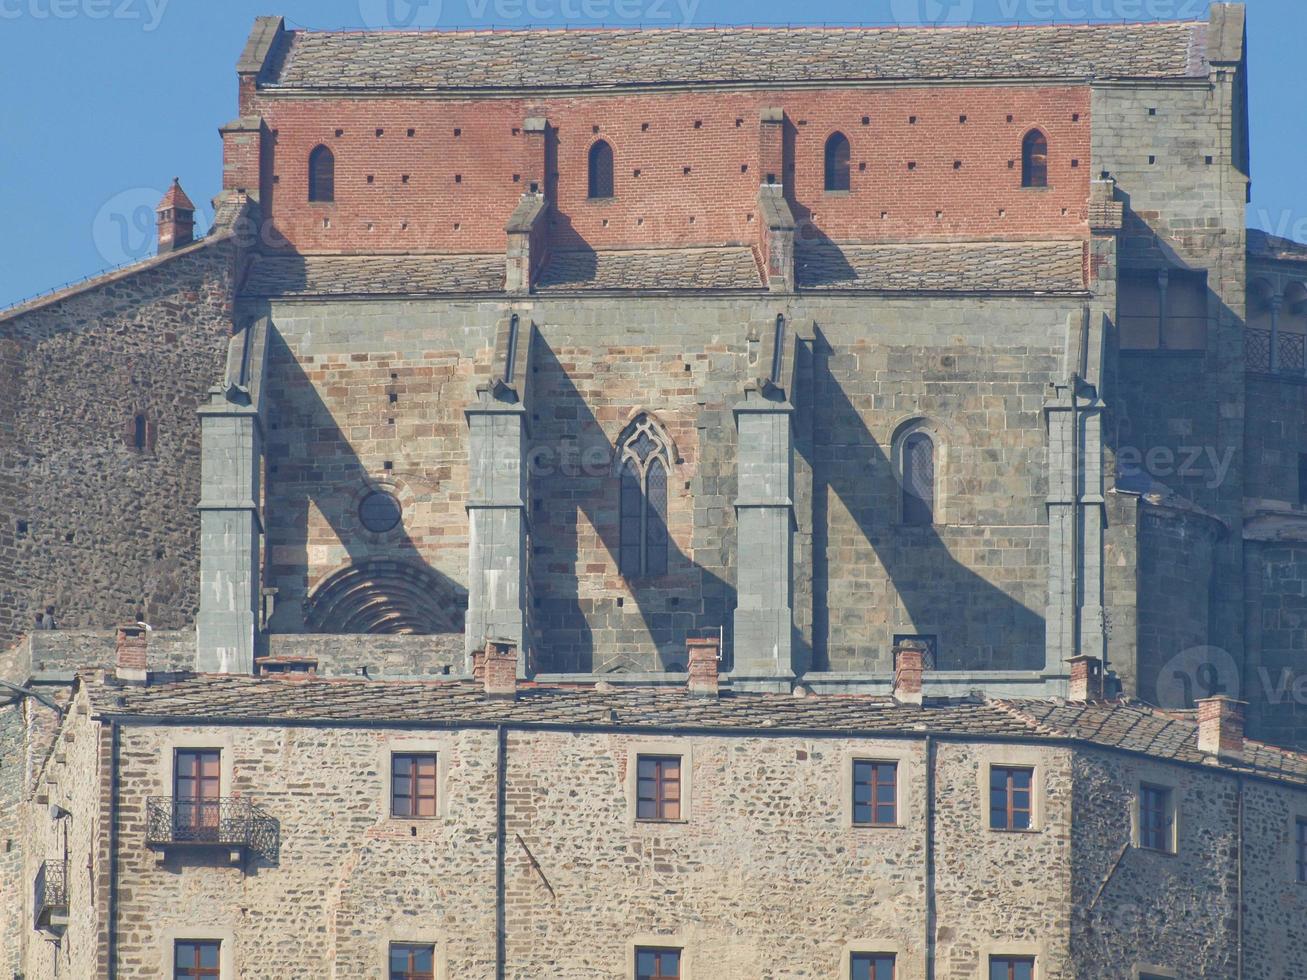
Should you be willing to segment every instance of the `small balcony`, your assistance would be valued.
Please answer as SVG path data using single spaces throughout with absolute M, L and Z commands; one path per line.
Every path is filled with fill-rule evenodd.
M 1246 369 L 1248 373 L 1307 382 L 1307 334 L 1251 328 L 1246 328 L 1245 333 Z
M 207 849 L 228 852 L 232 863 L 241 863 L 247 856 L 255 856 L 275 865 L 279 854 L 279 822 L 261 808 L 244 798 L 196 798 L 150 797 L 147 801 L 146 844 L 164 854 L 173 849 Z
M 62 932 L 68 925 L 68 885 L 67 864 L 66 860 L 47 860 L 39 867 L 34 884 L 34 899 L 33 904 L 35 929 L 43 931 Z

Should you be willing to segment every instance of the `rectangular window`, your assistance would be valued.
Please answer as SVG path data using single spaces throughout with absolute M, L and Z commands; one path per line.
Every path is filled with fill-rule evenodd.
M 434 969 L 435 947 L 430 944 L 392 943 L 389 949 L 389 980 L 434 980 Z
M 174 831 L 185 838 L 202 839 L 207 832 L 216 835 L 220 823 L 221 755 L 220 750 L 200 749 L 180 749 L 175 752 L 173 789 L 174 807 Z
M 681 975 L 680 970 L 681 951 L 677 949 L 638 948 L 635 953 L 636 965 L 636 980 L 679 980 Z
M 877 954 L 855 953 L 851 956 L 850 980 L 895 980 L 895 956 L 890 954 Z
M 1297 881 L 1301 883 L 1307 883 L 1307 819 L 1301 819 L 1296 820 L 1296 859 Z
M 1032 828 L 1034 770 L 1026 767 L 991 767 L 990 778 L 990 829 L 1003 830 L 1027 830 Z
M 1141 848 L 1171 853 L 1174 846 L 1173 830 L 1174 820 L 1172 809 L 1172 791 L 1167 788 L 1145 784 L 1141 786 L 1139 798 L 1139 840 Z
M 391 815 L 398 818 L 431 818 L 437 816 L 437 756 L 433 754 L 393 754 L 391 769 Z
M 682 815 L 681 772 L 681 756 L 656 756 L 640 755 L 637 761 L 637 820 L 680 820 Z
M 1298 457 L 1298 502 L 1299 506 L 1307 507 L 1307 454 L 1300 453 Z
M 1019 957 L 995 956 L 990 958 L 990 980 L 1034 980 L 1035 957 Z
M 867 826 L 897 826 L 897 764 L 893 762 L 881 762 L 857 760 L 853 764 L 853 824 Z
M 220 951 L 221 945 L 219 941 L 178 940 L 174 946 L 174 980 L 199 980 L 199 978 L 220 978 Z
M 1171 269 L 1167 273 L 1164 284 L 1158 270 L 1127 271 L 1122 274 L 1118 288 L 1118 331 L 1120 350 L 1125 351 L 1199 351 L 1206 349 L 1208 311 L 1206 274 Z

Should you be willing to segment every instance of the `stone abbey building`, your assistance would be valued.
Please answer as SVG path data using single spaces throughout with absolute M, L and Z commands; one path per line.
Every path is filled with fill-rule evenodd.
M 205 237 L 178 182 L 159 204 L 159 256 L 0 313 L 0 632 L 0 978 L 837 978 L 841 980 L 1303 980 L 1307 966 L 1307 247 L 1245 229 L 1249 155 L 1244 8 L 1217 2 L 1205 21 L 1046 27 L 317 33 L 260 17 L 238 62 L 237 115 L 221 128 L 224 184 Z

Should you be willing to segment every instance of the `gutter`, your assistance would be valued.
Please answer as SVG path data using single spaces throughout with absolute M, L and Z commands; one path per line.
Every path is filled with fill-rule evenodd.
M 935 763 L 936 757 L 934 736 L 929 734 L 925 736 L 925 795 L 926 815 L 925 838 L 925 944 L 924 948 L 925 970 L 925 980 L 935 980 L 935 940 L 936 918 L 935 869 Z
M 506 816 L 505 812 L 506 800 L 507 730 L 504 724 L 495 725 L 496 739 L 496 919 L 495 925 L 496 980 L 506 980 L 506 919 L 505 908 L 506 886 L 506 840 Z

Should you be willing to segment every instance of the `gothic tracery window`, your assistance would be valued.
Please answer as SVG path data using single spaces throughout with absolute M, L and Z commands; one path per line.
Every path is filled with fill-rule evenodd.
M 667 511 L 670 453 L 668 441 L 648 415 L 641 415 L 628 427 L 626 436 L 619 446 L 620 484 L 620 544 L 619 569 L 626 578 L 659 576 L 666 573 L 668 561 Z

